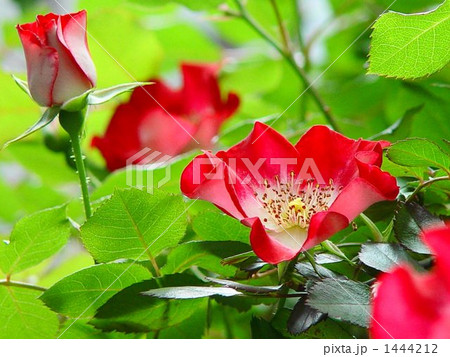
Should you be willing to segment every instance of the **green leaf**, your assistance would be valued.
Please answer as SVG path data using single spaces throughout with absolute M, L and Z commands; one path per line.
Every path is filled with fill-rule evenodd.
M 32 98 L 31 93 L 30 93 L 28 84 L 26 81 L 19 78 L 13 75 L 12 76 L 12 77 L 15 82 L 19 87 L 21 89 L 31 98 Z
M 13 139 L 8 141 L 2 146 L 1 150 L 5 149 L 10 144 L 23 139 L 28 136 L 37 131 L 41 129 L 53 121 L 58 114 L 61 108 L 57 107 L 51 107 L 46 109 L 44 113 L 41 117 L 38 122 L 36 122 L 33 126 L 29 128 L 23 133 L 17 137 Z
M 412 129 L 412 126 L 415 115 L 421 111 L 424 105 L 420 105 L 415 107 L 408 109 L 400 119 L 386 129 L 379 133 L 369 138 L 371 140 L 387 140 L 391 142 L 397 141 L 409 137 Z
M 442 151 L 439 146 L 430 140 L 419 138 L 412 138 L 396 142 L 387 149 L 387 157 L 393 162 L 401 166 L 414 167 L 428 166 L 441 168 L 444 170 L 449 170 L 450 166 L 450 159 L 449 155 Z
M 261 318 L 253 317 L 251 321 L 251 326 L 252 338 L 255 339 L 280 339 L 284 337 L 267 321 Z
M 70 235 L 70 224 L 66 217 L 66 205 L 60 207 L 44 210 L 24 218 L 17 223 L 11 234 L 10 240 L 8 244 L 0 243 L 0 266 L 3 272 L 8 275 L 19 272 L 27 268 L 34 266 L 53 255 L 65 245 Z
M 237 241 L 245 243 L 249 243 L 249 237 L 250 229 L 242 224 L 237 220 L 224 214 L 213 211 L 205 211 L 193 218 L 192 227 L 199 237 L 207 241 Z
M 181 287 L 171 287 L 155 289 L 147 291 L 142 293 L 143 295 L 148 296 L 164 299 L 194 299 L 212 296 L 220 296 L 229 297 L 243 294 L 231 288 L 223 287 L 194 286 L 183 286 Z
M 370 307 L 369 300 L 370 294 L 369 287 L 363 283 L 347 280 L 338 280 L 327 278 L 317 282 L 310 288 L 310 292 L 307 304 L 312 307 L 324 313 L 326 313 L 331 317 L 338 320 L 344 320 L 364 327 L 368 326 L 370 314 Z
M 273 286 L 268 286 L 252 285 L 244 284 L 229 280 L 221 279 L 206 277 L 206 280 L 227 287 L 240 291 L 256 294 L 265 294 L 279 292 L 283 285 Z
M 312 326 L 301 334 L 297 335 L 290 334 L 286 327 L 292 314 L 292 310 L 285 308 L 278 311 L 271 323 L 273 327 L 274 327 L 286 337 L 300 339 L 343 339 L 356 338 L 354 331 L 361 330 L 365 331 L 365 329 L 346 322 L 338 321 L 328 318 Z M 368 337 L 359 335 L 358 337 Z
M 97 262 L 107 262 L 124 258 L 144 260 L 157 256 L 162 250 L 175 246 L 183 236 L 186 228 L 185 208 L 181 196 L 176 196 L 157 190 L 150 194 L 133 188 L 116 190 L 114 195 L 96 210 L 94 214 L 81 228 L 81 235 L 84 245 Z
M 194 313 L 189 317 L 180 323 L 174 326 L 160 330 L 158 338 L 161 339 L 200 339 L 203 335 L 206 327 L 208 308 L 208 301 L 205 299 L 202 306 L 198 307 Z
M 200 280 L 192 276 L 181 274 L 167 275 L 161 278 L 149 280 L 130 286 L 117 294 L 101 307 L 97 313 L 93 322 L 95 326 L 100 327 L 104 330 L 114 330 L 126 332 L 141 332 L 161 329 L 177 325 L 192 316 L 198 309 L 205 308 L 205 299 L 173 300 L 160 299 L 142 295 L 143 292 L 165 286 L 197 286 L 203 284 Z
M 60 331 L 64 332 L 62 336 L 57 338 L 66 339 L 133 339 L 142 338 L 142 335 L 134 334 L 127 334 L 120 332 L 105 332 L 97 329 L 93 326 L 87 323 L 86 320 L 76 320 L 69 318 L 64 323 L 61 327 Z
M 409 78 L 416 78 L 431 74 L 441 69 L 450 61 L 450 52 L 448 46 L 450 42 L 450 1 L 446 0 L 443 4 L 433 11 L 416 14 L 404 14 L 392 12 L 383 15 L 375 22 L 371 45 L 370 55 L 369 73 L 377 74 L 390 77 Z
M 414 202 L 410 202 L 400 207 L 397 212 L 394 218 L 394 231 L 396 239 L 405 247 L 417 253 L 430 254 L 429 250 L 421 240 L 421 236 L 424 230 L 431 226 L 442 225 L 444 224 L 439 218 L 434 216 L 422 206 Z
M 24 339 L 35 338 L 46 339 L 56 337 L 59 325 L 57 314 L 48 309 L 38 298 L 43 292 L 27 288 L 14 286 L 0 285 L 0 338 L 17 339 Z
M 414 261 L 406 252 L 402 247 L 394 244 L 384 243 L 369 243 L 367 244 L 363 244 L 360 251 L 359 256 L 360 261 L 366 265 L 381 271 L 386 272 L 401 264 L 406 262 L 413 263 Z
M 97 265 L 83 269 L 62 279 L 56 283 L 41 296 L 41 300 L 54 311 L 73 317 L 88 317 L 93 316 L 98 308 L 114 295 L 125 288 L 131 285 L 144 280 L 150 276 L 150 272 L 139 264 L 127 263 L 110 263 Z
M 310 262 L 302 262 L 295 265 L 295 269 L 303 276 L 309 279 L 320 279 L 320 276 L 319 277 Z M 337 274 L 330 270 L 318 264 L 317 263 L 316 268 L 317 270 L 320 274 L 323 277 L 335 279 L 339 279 L 340 278 Z
M 323 313 L 311 307 L 306 304 L 306 297 L 300 298 L 294 307 L 290 316 L 287 323 L 287 328 L 289 332 L 294 335 L 297 335 L 304 332 L 310 328 L 311 326 L 315 325 L 326 318 L 326 314 Z
M 221 260 L 226 257 L 240 253 L 245 252 L 249 250 L 249 246 L 239 242 L 202 242 L 192 241 L 180 245 L 173 250 L 169 255 L 166 263 L 161 270 L 163 274 L 169 274 L 180 273 L 193 266 L 197 266 L 222 275 L 225 276 L 232 276 L 236 271 L 236 267 L 232 266 L 224 266 L 221 264 Z
M 132 186 L 142 185 L 143 187 L 160 188 L 167 192 L 180 194 L 180 180 L 181 174 L 184 169 L 192 160 L 196 155 L 189 153 L 187 154 L 178 156 L 166 162 L 150 167 L 143 168 L 142 166 L 129 167 L 115 171 L 109 175 L 103 183 L 92 195 L 92 199 L 98 199 L 112 194 L 116 188 L 126 188 Z
M 151 82 L 136 82 L 132 83 L 127 83 L 121 84 L 107 88 L 103 89 L 95 90 L 88 94 L 87 101 L 89 105 L 98 105 L 107 102 L 115 97 L 127 92 L 131 91 L 137 87 L 140 87 L 152 84 Z

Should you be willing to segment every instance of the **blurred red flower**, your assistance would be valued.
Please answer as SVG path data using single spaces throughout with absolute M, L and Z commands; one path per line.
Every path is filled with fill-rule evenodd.
M 83 10 L 77 13 L 62 15 L 48 14 L 44 16 L 39 15 L 35 22 L 16 26 L 22 43 L 26 59 L 28 83 L 31 95 L 39 105 L 49 107 L 55 105 L 60 105 L 70 99 L 80 95 L 96 85 L 96 71 L 88 48 L 86 34 L 87 13 Z
M 250 240 L 254 252 L 264 261 L 274 264 L 291 259 L 299 253 L 325 240 L 338 231 L 343 229 L 357 216 L 375 202 L 396 199 L 398 188 L 394 177 L 380 169 L 382 158 L 382 148 L 390 143 L 350 139 L 323 126 L 313 126 L 294 146 L 276 131 L 264 124 L 257 122 L 248 138 L 226 151 L 220 151 L 215 155 L 209 152 L 196 157 L 183 172 L 181 179 L 181 191 L 190 198 L 200 198 L 212 202 L 226 213 L 240 220 L 244 224 L 251 227 Z
M 226 100 L 222 100 L 217 75 L 218 67 L 213 65 L 182 64 L 183 87 L 177 90 L 169 88 L 160 80 L 151 80 L 154 84 L 136 88 L 132 94 L 129 102 L 119 106 L 113 116 L 103 137 L 93 137 L 92 146 L 99 149 L 106 161 L 108 169 L 112 171 L 126 166 L 128 160 L 145 147 L 166 155 L 174 156 L 197 147 L 204 149 L 211 148 L 212 140 L 217 134 L 221 124 L 235 112 L 239 105 L 239 97 L 233 93 L 229 93 Z M 134 164 L 139 164 L 139 160 Z
M 370 330 L 371 338 L 420 339 L 431 339 L 450 338 L 450 227 L 446 227 L 435 227 L 424 232 L 423 239 L 436 257 L 435 266 L 429 273 L 421 274 L 406 265 L 398 267 L 388 273 L 383 274 L 377 281 L 377 287 L 372 307 L 373 308 Z

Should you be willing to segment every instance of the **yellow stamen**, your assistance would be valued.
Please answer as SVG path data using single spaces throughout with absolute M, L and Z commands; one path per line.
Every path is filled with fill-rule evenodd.
M 302 212 L 305 211 L 306 207 L 305 203 L 303 201 L 300 197 L 297 198 L 289 202 L 289 208 L 294 207 L 295 211 L 300 213 L 304 213 Z

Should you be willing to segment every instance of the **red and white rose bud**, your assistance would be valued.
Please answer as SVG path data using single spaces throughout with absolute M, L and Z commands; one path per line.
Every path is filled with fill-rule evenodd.
M 26 59 L 28 83 L 31 95 L 38 104 L 45 107 L 58 106 L 69 100 L 82 94 L 96 85 L 96 71 L 88 48 L 86 32 L 86 11 L 62 15 L 56 15 L 52 13 L 43 16 L 39 14 L 35 22 L 16 26 L 22 43 Z

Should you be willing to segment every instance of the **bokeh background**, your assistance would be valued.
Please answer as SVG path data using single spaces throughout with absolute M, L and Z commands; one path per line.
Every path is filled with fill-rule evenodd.
M 303 90 L 302 84 L 289 66 L 274 49 L 241 20 L 226 15 L 217 4 L 223 3 L 232 9 L 232 2 L 212 0 L 173 1 L 155 0 L 0 0 L 0 145 L 21 133 L 39 118 L 41 109 L 20 90 L 11 78 L 11 73 L 25 80 L 25 62 L 15 24 L 34 21 L 36 15 L 49 12 L 62 13 L 86 9 L 88 13 L 89 46 L 98 72 L 98 87 L 102 88 L 125 82 L 161 77 L 175 87 L 181 85 L 179 66 L 180 62 L 221 63 L 220 82 L 223 93 L 234 90 L 242 100 L 239 111 L 223 126 L 216 147 L 228 147 L 247 135 L 254 120 L 272 121 L 283 113 L 274 126 L 294 140 L 311 125 L 325 122 L 320 112 L 306 94 L 292 104 Z M 370 38 L 370 24 L 391 4 L 393 0 L 277 0 L 299 62 L 304 65 L 312 81 L 328 68 L 315 85 L 333 112 L 346 135 L 354 138 L 363 137 L 368 138 L 383 130 L 403 116 L 408 109 L 423 105 L 413 120 L 411 135 L 429 138 L 441 144 L 443 138 L 450 138 L 450 107 L 448 99 L 450 72 L 448 66 L 433 76 L 411 82 L 366 75 Z M 63 154 L 47 149 L 56 147 L 63 135 L 56 122 L 44 130 L 0 152 L 0 239 L 8 236 L 15 222 L 27 214 L 64 203 L 78 195 L 77 176 Z M 92 264 L 92 259 L 75 240 L 55 257 L 16 276 L 16 280 L 29 281 L 47 287 L 65 275 Z M 105 177 L 104 162 L 98 151 L 89 147 L 90 137 L 102 134 L 116 106 L 127 99 L 126 94 L 108 103 L 91 109 L 86 129 L 85 151 L 93 171 L 97 170 L 99 178 Z M 269 0 L 248 0 L 248 9 L 272 36 L 280 40 L 277 23 Z M 429 0 L 397 0 L 390 10 L 409 13 L 433 9 L 440 2 Z M 94 193 L 94 199 L 107 194 L 113 187 L 114 177 Z M 75 199 L 69 208 L 73 217 L 82 216 L 81 205 Z M 178 179 L 174 178 L 172 189 L 177 190 Z

